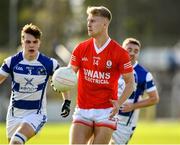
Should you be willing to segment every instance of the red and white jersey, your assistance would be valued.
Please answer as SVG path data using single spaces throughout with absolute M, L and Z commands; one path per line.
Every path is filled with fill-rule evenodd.
M 72 54 L 71 61 L 71 65 L 77 66 L 79 67 L 78 78 L 78 91 L 77 104 L 79 108 L 86 109 L 99 109 L 112 107 L 112 105 L 110 101 L 110 99 L 117 100 L 118 82 L 118 80 L 121 74 L 132 72 L 133 70 L 128 53 L 128 52 L 121 47 L 118 43 L 113 40 L 109 39 L 104 45 L 104 46 L 99 49 L 98 50 L 96 46 L 93 38 L 91 38 L 79 44 L 74 50 Z

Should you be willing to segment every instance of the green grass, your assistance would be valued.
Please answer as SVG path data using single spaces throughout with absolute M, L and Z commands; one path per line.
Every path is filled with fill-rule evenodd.
M 158 122 L 139 122 L 134 134 L 130 142 L 130 144 L 180 144 L 180 123 L 178 122 L 168 122 L 160 121 Z M 68 137 L 69 133 L 70 123 L 47 123 L 38 135 L 37 135 L 30 140 L 29 140 L 27 144 L 68 144 Z M 7 144 L 7 141 L 5 135 L 5 124 L 0 124 L 0 144 Z
M 153 122 L 139 122 L 139 123 L 131 140 L 129 143 L 132 144 L 180 144 L 180 123 L 178 122 L 166 122 L 160 121 L 155 123 Z

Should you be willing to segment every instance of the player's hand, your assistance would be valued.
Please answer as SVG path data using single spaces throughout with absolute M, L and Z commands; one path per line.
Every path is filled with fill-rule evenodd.
M 67 117 L 69 115 L 70 111 L 70 107 L 71 101 L 69 100 L 65 100 L 63 104 L 62 103 L 61 116 L 63 117 Z
M 133 110 L 134 110 L 134 104 L 132 103 L 125 103 L 121 106 L 120 110 L 125 113 L 125 112 L 129 112 Z
M 110 99 L 110 101 L 113 105 L 113 108 L 110 114 L 109 119 L 111 119 L 118 113 L 119 109 L 119 105 L 117 100 L 114 100 Z

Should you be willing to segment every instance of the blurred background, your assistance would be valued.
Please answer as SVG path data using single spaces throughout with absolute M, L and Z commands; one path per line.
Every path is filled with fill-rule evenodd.
M 180 120 L 180 37 L 180 21 L 179 12 L 180 0 L 97 0 L 18 0 L 0 0 L 0 64 L 2 64 L 4 59 L 10 55 L 16 53 L 18 48 L 20 48 L 20 33 L 23 26 L 28 23 L 32 23 L 40 27 L 43 33 L 41 51 L 46 54 L 59 60 L 60 63 L 63 67 L 67 65 L 72 50 L 79 42 L 87 38 L 86 19 L 86 10 L 88 5 L 102 5 L 107 7 L 111 10 L 113 17 L 109 31 L 111 38 L 117 40 L 120 44 L 126 37 L 134 37 L 140 40 L 142 44 L 142 48 L 139 63 L 144 65 L 148 70 L 152 72 L 156 82 L 160 96 L 160 103 L 156 106 L 151 107 L 141 110 L 141 120 L 157 120 L 161 119 L 166 120 Z M 71 115 L 66 119 L 61 118 L 57 110 L 60 110 L 62 98 L 58 93 L 53 92 L 52 88 L 48 87 L 48 115 L 49 121 L 55 122 L 61 120 L 62 122 L 67 120 L 71 121 Z M 0 86 L 0 122 L 4 122 L 9 101 L 11 84 L 10 83 L 10 78 Z M 73 97 L 73 103 L 75 103 L 76 89 L 73 89 L 71 93 Z

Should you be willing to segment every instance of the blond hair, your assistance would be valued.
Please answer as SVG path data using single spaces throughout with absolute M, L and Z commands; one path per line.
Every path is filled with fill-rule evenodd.
M 87 9 L 87 13 L 88 15 L 91 14 L 94 16 L 99 16 L 104 17 L 108 19 L 110 22 L 112 19 L 112 15 L 109 9 L 103 6 L 89 6 Z

